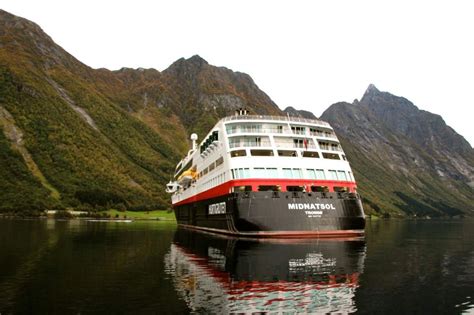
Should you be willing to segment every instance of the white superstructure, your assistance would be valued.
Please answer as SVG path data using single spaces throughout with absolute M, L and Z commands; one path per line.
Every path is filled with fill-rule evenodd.
M 296 117 L 249 115 L 241 111 L 237 115 L 222 118 L 199 144 L 195 144 L 184 159 L 177 165 L 174 180 L 168 184 L 167 191 L 172 193 L 172 204 L 192 202 L 193 197 L 210 198 L 237 190 L 322 191 L 346 191 L 355 192 L 355 181 L 349 164 L 332 127 L 327 122 Z M 198 138 L 193 134 L 193 144 Z

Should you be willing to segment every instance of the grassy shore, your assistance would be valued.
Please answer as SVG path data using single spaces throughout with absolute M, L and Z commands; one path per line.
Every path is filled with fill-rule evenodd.
M 108 214 L 112 218 L 140 220 L 154 220 L 171 221 L 175 221 L 175 216 L 173 211 L 164 210 L 146 211 L 120 211 L 112 209 L 102 212 Z

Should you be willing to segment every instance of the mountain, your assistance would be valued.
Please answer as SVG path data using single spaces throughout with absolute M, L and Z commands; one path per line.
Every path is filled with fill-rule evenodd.
M 201 140 L 219 118 L 233 113 L 236 108 L 245 107 L 255 114 L 284 115 L 315 118 L 312 113 L 289 107 L 282 111 L 255 83 L 249 75 L 221 67 L 215 67 L 199 56 L 179 59 L 165 70 L 123 68 L 119 70 L 93 69 L 83 64 L 61 48 L 34 23 L 0 10 L 0 130 L 0 211 L 14 211 L 69 208 L 100 209 L 111 207 L 134 209 L 169 208 L 169 198 L 163 188 L 173 172 L 176 164 L 189 148 L 188 134 L 197 132 Z M 410 101 L 370 87 L 359 102 L 334 104 L 324 112 L 322 119 L 329 121 L 336 130 L 356 175 L 366 211 L 371 214 L 401 216 L 411 215 L 448 216 L 472 214 L 473 184 L 473 150 L 464 139 L 444 123 L 441 117 L 418 109 Z
M 298 110 L 293 107 L 289 106 L 284 109 L 284 113 L 292 117 L 298 117 L 310 119 L 317 119 L 317 117 L 312 113 L 308 111 L 302 110 Z
M 259 89 L 248 75 L 210 65 L 198 56 L 178 60 L 163 72 L 152 69 L 123 69 L 116 71 L 93 69 L 83 64 L 61 48 L 34 23 L 0 10 L 0 127 L 3 131 L 0 135 L 0 211 L 74 207 L 87 209 L 91 208 L 124 207 L 131 209 L 169 208 L 169 197 L 162 188 L 169 179 L 177 162 L 189 147 L 188 135 L 193 131 L 203 137 L 219 117 L 232 113 L 236 107 L 246 107 L 258 114 L 277 114 L 281 112 L 266 94 Z
M 343 145 L 359 184 L 361 194 L 365 199 L 365 208 L 367 212 L 382 215 L 454 216 L 473 213 L 474 152 L 469 143 L 446 124 L 440 116 L 419 109 L 407 99 L 379 91 L 374 85 L 370 85 L 360 101 L 355 100 L 352 104 L 343 102 L 334 104 L 325 111 L 321 118 L 331 123 Z

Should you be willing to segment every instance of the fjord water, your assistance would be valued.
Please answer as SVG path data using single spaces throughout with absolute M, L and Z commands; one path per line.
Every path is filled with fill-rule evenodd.
M 384 220 L 368 222 L 365 239 L 351 240 L 259 241 L 234 239 L 177 229 L 174 224 L 162 222 L 138 222 L 128 223 L 38 220 L 18 220 L 0 219 L 0 314 L 17 313 L 176 313 L 281 312 L 324 313 L 401 313 L 452 314 L 474 312 L 474 220 L 452 220 L 446 221 Z

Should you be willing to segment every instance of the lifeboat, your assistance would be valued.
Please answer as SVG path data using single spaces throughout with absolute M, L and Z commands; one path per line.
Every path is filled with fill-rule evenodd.
M 182 186 L 188 186 L 191 182 L 191 181 L 195 179 L 197 175 L 197 172 L 191 169 L 184 171 L 178 178 L 178 183 Z

